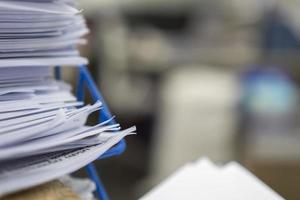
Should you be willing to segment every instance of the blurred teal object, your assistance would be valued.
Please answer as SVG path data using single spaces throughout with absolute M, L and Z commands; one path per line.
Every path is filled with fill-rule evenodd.
M 297 120 L 298 111 L 297 107 L 298 97 L 297 87 L 290 76 L 283 70 L 275 67 L 255 67 L 246 72 L 242 78 L 243 97 L 242 102 L 243 124 L 246 130 L 247 136 L 271 136 L 272 139 L 275 135 L 284 137 L 297 135 Z
M 281 114 L 290 112 L 294 110 L 296 106 L 298 99 L 297 90 L 295 85 L 291 78 L 283 71 L 277 68 L 255 68 L 245 73 L 243 79 L 244 99 L 243 103 L 247 112 L 254 114 L 262 114 L 266 113 L 273 114 Z

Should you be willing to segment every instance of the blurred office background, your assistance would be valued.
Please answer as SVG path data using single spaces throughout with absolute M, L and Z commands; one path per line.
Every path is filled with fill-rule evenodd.
M 185 163 L 206 156 L 221 164 L 236 159 L 288 200 L 300 200 L 300 104 L 299 100 L 300 68 L 300 1 L 296 0 L 169 0 L 80 0 L 91 31 L 88 37 L 89 45 L 82 48 L 83 54 L 89 57 L 91 70 L 111 109 L 123 127 L 137 125 L 139 135 L 128 137 L 126 152 L 120 157 L 97 161 L 97 167 L 112 200 L 137 199 Z

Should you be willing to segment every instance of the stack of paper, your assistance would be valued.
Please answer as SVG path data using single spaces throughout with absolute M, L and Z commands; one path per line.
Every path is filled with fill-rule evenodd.
M 29 187 L 58 177 L 64 174 L 72 172 L 84 166 L 97 158 L 127 135 L 135 131 L 134 127 L 120 132 L 120 124 L 109 125 L 110 119 L 94 126 L 85 126 L 86 121 L 90 113 L 100 110 L 102 106 L 101 101 L 91 105 L 81 106 L 83 102 L 77 102 L 75 97 L 71 94 L 71 86 L 63 82 L 54 80 L 51 76 L 52 72 L 50 67 L 13 67 L 8 68 L 0 68 L 0 161 L 0 195 Z
M 87 60 L 79 56 L 76 46 L 85 42 L 80 38 L 88 32 L 83 19 L 72 0 L 0 0 L 0 7 L 0 196 L 46 182 L 72 172 L 83 167 L 96 159 L 127 135 L 131 134 L 135 131 L 135 127 L 121 131 L 119 124 L 110 125 L 111 119 L 92 126 L 85 126 L 87 119 L 90 114 L 102 108 L 102 102 L 97 102 L 93 105 L 83 106 L 83 102 L 78 102 L 71 92 L 71 86 L 61 81 L 54 80 L 52 76 L 53 72 L 52 68 L 46 66 L 53 66 L 69 64 L 85 64 Z
M 85 40 L 80 38 L 88 32 L 83 18 L 80 14 L 79 10 L 75 8 L 72 0 L 0 0 L 0 67 L 17 66 L 55 65 L 86 64 L 87 60 L 79 56 L 78 52 L 75 47 L 79 44 L 84 44 Z
M 222 167 L 217 166 L 207 159 L 202 159 L 197 162 L 188 164 L 180 169 L 173 175 L 139 200 L 180 200 L 184 199 L 193 200 L 197 200 L 201 199 L 206 200 L 282 200 L 284 199 L 280 196 L 239 164 L 235 162 L 230 163 Z

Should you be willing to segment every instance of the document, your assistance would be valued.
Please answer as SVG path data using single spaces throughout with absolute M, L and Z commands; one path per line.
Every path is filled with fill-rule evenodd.
M 60 177 L 65 174 L 71 173 L 95 160 L 96 159 L 111 147 L 117 143 L 129 133 L 125 131 L 118 134 L 101 144 L 83 148 L 76 150 L 60 152 L 45 154 L 38 156 L 32 157 L 29 159 L 22 159 L 14 160 L 10 162 L 6 162 L 0 165 L 0 196 L 6 194 L 14 192 L 19 190 L 24 189 L 49 181 Z M 14 177 L 18 177 L 17 179 Z
M 75 66 L 89 63 L 86 58 L 81 57 L 76 47 L 87 42 L 82 37 L 89 32 L 86 25 L 80 9 L 76 8 L 75 0 L 0 0 L 0 7 L 0 197 L 21 190 L 47 182 L 73 172 L 85 166 L 99 157 L 127 136 L 135 133 L 135 126 L 122 131 L 120 124 L 112 124 L 113 117 L 105 121 L 87 126 L 88 117 L 94 112 L 101 112 L 103 104 L 99 101 L 87 106 L 78 101 L 72 92 L 72 86 L 62 81 L 55 80 L 52 66 L 71 65 Z M 91 192 L 82 194 L 89 197 Z
M 78 14 L 79 12 L 80 11 L 72 7 L 65 3 L 62 3 L 65 1 L 54 1 L 50 2 L 44 1 L 30 1 L 32 2 L 26 1 L 8 1 L 2 0 L 0 3 L 0 7 L 3 12 L 7 12 L 9 10 L 13 10 L 17 11 L 19 10 L 24 12 L 22 13 L 39 12 L 47 13 L 60 14 Z M 37 3 L 40 2 L 42 3 Z
M 66 1 L 62 0 L 48 1 L 4 0 L 0 0 L 0 67 L 31 66 L 76 65 L 87 64 L 88 60 L 80 56 L 75 46 L 85 44 L 86 40 L 81 38 L 89 32 L 86 26 L 85 21 L 81 14 L 81 11 L 75 7 L 74 1 Z
M 220 199 L 227 200 L 272 200 L 283 200 L 283 198 L 257 178 L 242 166 L 236 162 L 232 162 L 223 166 L 218 166 L 213 163 L 207 158 L 204 158 L 194 163 L 188 163 L 177 171 L 163 182 L 157 186 L 139 200 L 165 200 L 170 199 L 175 200 L 180 199 L 199 200 L 197 199 L 214 200 Z
M 52 75 L 53 69 L 50 67 L 12 67 L 0 68 L 0 182 L 0 196 L 36 185 L 54 179 L 83 167 L 99 157 L 106 151 L 126 136 L 134 133 L 136 129 L 133 127 L 122 131 L 119 124 L 109 124 L 113 118 L 91 126 L 86 126 L 87 119 L 90 114 L 101 110 L 103 105 L 100 101 L 90 105 L 85 105 L 81 102 L 78 102 L 72 93 L 72 89 L 70 85 L 64 82 L 55 80 Z M 9 95 L 14 95 L 14 99 L 3 99 Z M 23 94 L 31 94 L 27 96 Z

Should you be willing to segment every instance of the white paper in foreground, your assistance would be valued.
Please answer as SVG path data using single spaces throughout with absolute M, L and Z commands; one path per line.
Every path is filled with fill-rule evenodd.
M 283 198 L 263 183 L 239 164 L 234 162 L 222 167 L 217 166 L 207 159 L 203 159 L 195 163 L 190 163 L 180 169 L 169 178 L 140 199 L 141 200 L 180 200 L 184 199 L 193 200 L 248 200 L 283 200 Z

